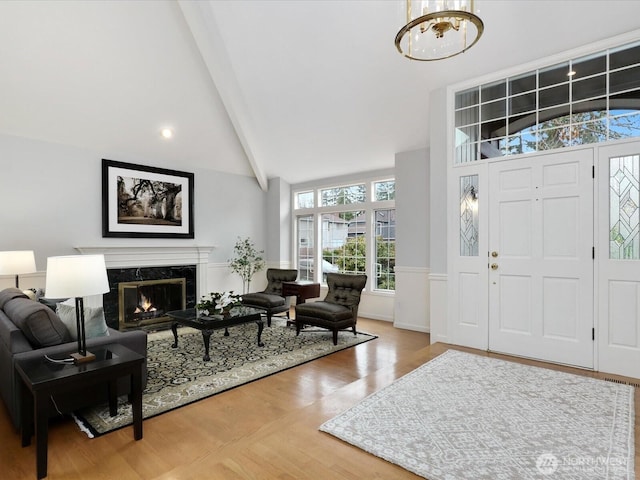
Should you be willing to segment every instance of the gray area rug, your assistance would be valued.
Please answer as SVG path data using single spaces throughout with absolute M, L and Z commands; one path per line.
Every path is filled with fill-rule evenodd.
M 631 386 L 449 350 L 322 425 L 319 429 L 430 480 L 494 479 L 634 479 L 634 392 Z
M 179 328 L 178 349 L 172 349 L 173 336 L 170 330 L 149 334 L 147 359 L 148 383 L 143 395 L 143 417 L 148 418 L 247 383 L 330 354 L 377 338 L 372 335 L 358 332 L 355 336 L 351 331 L 339 332 L 338 345 L 334 346 L 331 331 L 310 328 L 296 336 L 295 327 L 286 327 L 286 319 L 274 317 L 270 328 L 265 325 L 262 337 L 265 347 L 257 347 L 257 325 L 247 324 L 229 328 L 229 337 L 224 336 L 224 330 L 215 331 L 211 336 L 210 351 L 211 361 L 203 361 L 204 348 L 201 332 L 187 327 Z M 131 406 L 122 396 L 117 416 L 110 417 L 107 404 L 76 412 L 74 416 L 80 428 L 92 437 L 132 424 Z

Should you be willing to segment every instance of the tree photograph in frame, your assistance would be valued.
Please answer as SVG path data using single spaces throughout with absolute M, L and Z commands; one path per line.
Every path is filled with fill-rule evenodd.
M 103 237 L 150 238 L 194 238 L 193 217 L 193 195 L 194 173 L 184 172 L 102 159 Z

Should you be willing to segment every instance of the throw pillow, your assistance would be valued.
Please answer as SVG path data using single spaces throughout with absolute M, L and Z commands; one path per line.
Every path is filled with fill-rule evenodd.
M 89 307 L 85 306 L 84 310 L 85 330 L 86 338 L 90 338 L 104 336 L 108 336 L 109 332 L 105 320 L 103 307 Z M 75 306 L 68 305 L 66 302 L 57 304 L 56 312 L 62 321 L 66 326 L 73 340 L 77 340 L 78 337 L 76 321 L 76 311 Z
M 43 297 L 37 298 L 37 301 L 45 305 L 51 309 L 52 311 L 56 312 L 57 308 L 57 304 L 63 302 L 68 299 L 62 298 L 49 298 L 42 296 Z

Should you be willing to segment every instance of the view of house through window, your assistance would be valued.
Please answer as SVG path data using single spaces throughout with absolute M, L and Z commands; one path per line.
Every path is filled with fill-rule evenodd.
M 385 179 L 371 182 L 317 189 L 316 193 L 304 191 L 294 193 L 294 203 L 296 210 L 296 262 L 300 279 L 325 282 L 327 273 L 367 274 L 370 280 L 370 287 L 376 290 L 395 291 L 395 179 Z M 313 207 L 316 194 L 319 201 L 319 207 Z M 314 238 L 320 248 L 316 250 Z

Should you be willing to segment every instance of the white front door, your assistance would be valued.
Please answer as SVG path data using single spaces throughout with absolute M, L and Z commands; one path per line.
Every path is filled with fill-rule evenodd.
M 597 333 L 599 352 L 599 370 L 640 378 L 640 141 L 598 148 L 599 186 L 599 248 L 597 256 L 599 271 L 599 310 Z
M 593 150 L 556 153 L 514 160 L 493 162 L 489 167 L 489 344 L 489 350 L 593 369 L 593 180 L 592 176 Z

